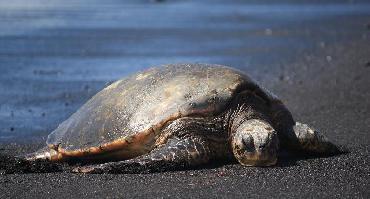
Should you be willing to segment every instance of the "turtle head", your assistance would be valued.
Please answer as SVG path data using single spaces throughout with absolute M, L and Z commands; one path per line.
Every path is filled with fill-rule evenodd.
M 245 166 L 270 166 L 276 164 L 277 160 L 277 153 L 279 142 L 277 134 L 275 130 L 267 123 L 260 120 L 248 120 L 239 126 L 233 134 L 231 138 L 231 145 L 233 153 L 235 157 L 239 163 Z

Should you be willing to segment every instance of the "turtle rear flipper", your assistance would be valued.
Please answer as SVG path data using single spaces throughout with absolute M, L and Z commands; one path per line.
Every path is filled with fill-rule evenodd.
M 202 138 L 197 136 L 190 136 L 185 138 L 170 138 L 167 143 L 153 150 L 148 154 L 131 159 L 122 161 L 105 163 L 103 164 L 83 166 L 77 167 L 73 169 L 73 172 L 84 173 L 137 173 L 156 172 L 166 170 L 174 170 L 186 168 L 209 162 L 211 154 L 206 141 Z

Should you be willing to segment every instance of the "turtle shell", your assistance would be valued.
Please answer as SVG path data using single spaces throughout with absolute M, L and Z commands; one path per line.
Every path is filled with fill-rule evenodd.
M 143 142 L 150 147 L 153 142 L 153 136 L 146 137 L 149 133 L 158 132 L 168 122 L 180 117 L 189 116 L 209 116 L 216 115 L 225 110 L 235 94 L 246 89 L 252 89 L 269 99 L 274 98 L 268 93 L 259 87 L 246 75 L 234 69 L 219 65 L 197 64 L 175 64 L 155 68 L 151 68 L 143 72 L 118 80 L 105 88 L 90 99 L 76 112 L 72 116 L 62 123 L 48 136 L 47 144 L 68 152 L 79 150 L 105 146 L 119 141 L 129 143 L 136 139 L 138 147 Z

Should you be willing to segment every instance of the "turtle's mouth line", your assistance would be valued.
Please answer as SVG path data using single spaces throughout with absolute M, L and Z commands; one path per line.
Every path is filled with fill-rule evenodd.
M 277 157 L 273 155 L 268 152 L 256 152 L 252 153 L 250 152 L 246 152 L 248 153 L 243 153 L 242 155 L 237 157 L 238 162 L 243 165 L 246 166 L 258 166 L 263 167 L 272 166 L 276 164 L 277 162 Z

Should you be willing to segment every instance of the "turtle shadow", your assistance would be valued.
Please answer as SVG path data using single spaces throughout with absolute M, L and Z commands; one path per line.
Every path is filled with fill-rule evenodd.
M 24 159 L 17 157 L 0 153 L 0 174 L 25 173 L 44 173 L 71 172 L 73 168 L 82 164 L 56 163 L 45 160 L 28 161 Z M 197 171 L 217 169 L 231 165 L 239 164 L 236 159 L 223 159 L 219 160 L 214 160 L 209 163 L 198 166 L 192 166 L 185 163 L 167 163 L 160 162 L 152 164 L 148 167 L 144 167 L 137 165 L 132 165 L 127 167 L 123 167 L 112 173 L 123 174 L 135 174 L 158 173 L 166 172 L 193 171 Z M 324 158 L 346 154 L 351 152 L 347 149 L 342 147 L 339 153 L 318 155 L 319 154 L 312 154 L 305 152 L 291 152 L 283 150 L 279 152 L 278 161 L 275 167 L 289 167 L 298 166 L 297 162 L 304 160 L 320 158 Z
M 204 171 L 225 168 L 227 169 L 234 165 L 239 165 L 239 162 L 235 159 L 223 159 L 221 160 L 214 160 L 206 164 L 197 166 L 192 166 L 184 164 L 176 164 L 172 165 L 167 163 L 162 165 L 160 163 L 156 165 L 151 165 L 155 167 L 149 168 L 144 168 L 144 170 L 137 170 L 137 168 L 131 168 L 131 170 L 127 170 L 123 173 L 155 173 L 170 172 L 193 171 Z M 350 151 L 346 150 L 333 154 L 316 154 L 304 152 L 297 152 L 281 151 L 278 156 L 278 160 L 276 165 L 271 166 L 277 168 L 292 167 L 297 166 L 299 161 L 312 159 L 323 158 L 327 158 L 335 156 L 342 155 L 349 153 Z M 268 166 L 263 168 L 269 168 Z
M 298 166 L 297 162 L 304 160 L 307 160 L 321 158 L 327 158 L 331 157 L 344 155 L 350 153 L 350 152 L 347 148 L 343 146 L 339 146 L 340 150 L 338 152 L 334 153 L 325 154 L 309 153 L 305 151 L 297 151 L 293 152 L 284 150 L 280 151 L 279 155 L 278 156 L 278 161 L 276 165 L 274 166 L 279 167 L 289 167 Z
M 344 155 L 350 153 L 350 152 L 347 148 L 343 146 L 339 146 L 340 150 L 338 152 L 334 153 L 325 154 L 309 153 L 306 151 L 297 151 L 293 152 L 285 150 L 281 150 L 278 155 L 278 160 L 276 164 L 277 165 L 271 166 L 274 167 L 282 168 L 287 167 L 292 167 L 297 166 L 299 161 L 312 159 L 323 158 L 329 158 L 331 157 Z M 197 171 L 205 170 L 218 169 L 224 167 L 226 167 L 232 165 L 237 165 L 240 163 L 235 159 L 227 159 L 223 160 L 215 160 L 207 164 L 198 166 L 188 167 L 190 166 L 178 167 L 173 167 L 166 171 L 171 171 L 173 172 L 180 171 L 199 170 Z M 153 171 L 156 172 L 162 172 L 160 171 Z M 269 167 L 265 167 L 263 168 L 267 168 Z

